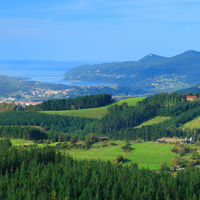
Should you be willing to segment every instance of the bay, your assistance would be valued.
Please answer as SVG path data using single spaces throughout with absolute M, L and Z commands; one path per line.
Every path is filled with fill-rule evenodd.
M 0 60 L 0 75 L 5 75 L 15 77 L 24 77 L 29 78 L 28 80 L 36 81 L 46 83 L 62 84 L 71 85 L 104 85 L 108 83 L 85 82 L 81 81 L 68 81 L 62 79 L 64 78 L 46 78 L 49 77 L 63 77 L 66 72 L 75 67 L 76 67 L 83 65 L 101 64 L 105 61 L 50 61 L 28 60 Z

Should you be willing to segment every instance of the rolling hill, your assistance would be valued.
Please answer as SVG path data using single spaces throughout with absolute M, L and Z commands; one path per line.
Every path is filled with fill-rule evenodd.
M 199 83 L 200 77 L 200 52 L 190 50 L 178 55 L 169 58 L 156 55 L 152 54 L 149 54 L 143 58 L 137 61 L 119 62 L 107 63 L 95 65 L 86 65 L 77 67 L 72 69 L 65 74 L 65 80 L 75 80 L 90 81 L 103 82 L 116 83 L 124 86 L 139 87 L 143 89 L 150 89 L 155 88 L 159 89 L 170 88 L 185 88 Z

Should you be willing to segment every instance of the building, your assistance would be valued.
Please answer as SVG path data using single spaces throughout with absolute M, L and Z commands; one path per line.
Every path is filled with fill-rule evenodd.
M 197 96 L 187 96 L 186 99 L 188 101 L 197 101 L 198 100 Z

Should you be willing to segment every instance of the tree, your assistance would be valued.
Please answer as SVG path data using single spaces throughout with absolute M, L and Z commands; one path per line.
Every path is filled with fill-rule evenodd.
M 160 165 L 160 169 L 163 170 L 169 170 L 169 168 L 166 161 L 161 161 Z
M 130 169 L 138 169 L 138 164 L 134 162 L 131 162 L 130 165 Z
M 186 165 L 187 168 L 191 168 L 194 167 L 194 162 L 189 161 Z
M 93 133 L 89 134 L 85 137 L 85 139 L 86 141 L 97 142 L 98 138 L 94 136 L 96 135 Z
M 170 166 L 174 167 L 174 169 L 178 167 L 179 163 L 179 158 L 175 157 L 171 159 Z
M 123 162 L 124 159 L 123 156 L 119 155 L 117 155 L 116 159 L 117 163 Z
M 70 140 L 71 145 L 72 144 L 75 144 L 78 140 L 79 139 L 75 136 L 72 136 Z

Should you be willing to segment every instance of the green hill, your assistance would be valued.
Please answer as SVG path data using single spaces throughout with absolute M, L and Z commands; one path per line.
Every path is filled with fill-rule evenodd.
M 42 113 L 51 114 L 55 114 L 69 116 L 83 117 L 90 118 L 101 118 L 105 115 L 106 115 L 108 111 L 108 107 L 113 104 L 109 104 L 111 105 L 101 107 L 99 108 L 82 109 L 76 110 L 71 110 L 53 111 L 39 111 Z M 132 98 L 121 100 L 115 103 L 114 104 L 118 104 L 120 105 L 125 102 L 130 106 L 135 106 L 137 102 L 142 100 L 143 99 L 147 97 L 135 97 L 137 98 Z
M 107 63 L 95 65 L 86 65 L 77 67 L 72 69 L 65 74 L 65 80 L 71 80 L 94 81 L 101 82 L 116 83 L 122 85 L 136 87 L 140 87 L 144 89 L 154 88 L 158 88 L 162 89 L 164 87 L 170 88 L 171 87 L 176 88 L 185 87 L 187 86 L 183 84 L 198 84 L 200 76 L 200 52 L 192 51 L 187 51 L 179 55 L 168 58 L 151 54 L 148 55 L 138 61 L 120 62 Z

